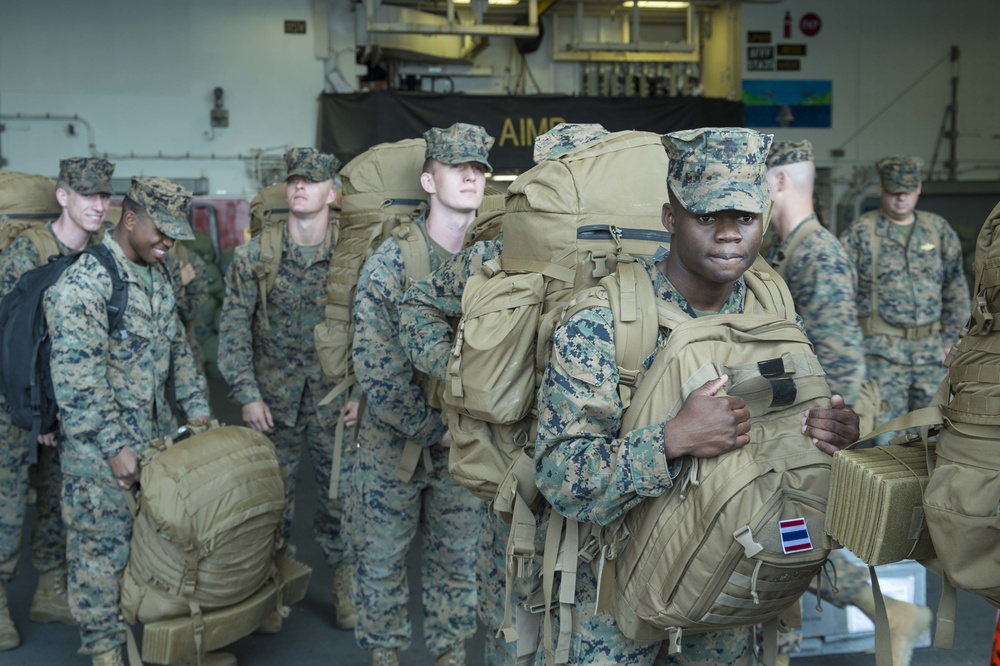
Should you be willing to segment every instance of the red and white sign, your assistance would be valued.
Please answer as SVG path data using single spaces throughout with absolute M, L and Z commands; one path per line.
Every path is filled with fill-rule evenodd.
M 822 27 L 822 20 L 817 14 L 810 12 L 802 16 L 799 23 L 800 31 L 806 36 L 812 37 L 818 34 Z

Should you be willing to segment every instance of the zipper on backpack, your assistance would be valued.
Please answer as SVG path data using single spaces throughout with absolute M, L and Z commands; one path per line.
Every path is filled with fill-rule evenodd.
M 578 228 L 577 238 L 581 240 L 624 240 L 652 241 L 662 243 L 670 243 L 670 233 L 665 231 L 617 227 L 613 225 L 586 225 Z

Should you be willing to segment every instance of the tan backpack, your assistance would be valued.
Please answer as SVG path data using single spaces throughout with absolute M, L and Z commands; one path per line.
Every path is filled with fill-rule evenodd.
M 227 426 L 211 429 L 181 441 L 154 441 L 143 460 L 137 511 L 134 521 L 129 560 L 122 577 L 121 606 L 127 623 L 148 623 L 185 616 L 198 634 L 202 613 L 242 603 L 277 576 L 277 554 L 281 546 L 280 523 L 285 504 L 284 476 L 273 445 L 266 436 L 245 427 Z
M 462 297 L 462 310 L 443 398 L 455 418 L 450 418 L 453 439 L 449 470 L 462 484 L 483 499 L 494 503 L 494 509 L 510 513 L 510 497 L 499 488 L 514 482 L 507 472 L 520 463 L 531 465 L 534 430 L 532 422 L 536 386 L 547 361 L 547 342 L 559 319 L 559 310 L 575 293 L 592 286 L 631 256 L 649 256 L 670 240 L 661 223 L 661 206 L 667 199 L 665 180 L 666 156 L 658 135 L 642 132 L 618 132 L 535 166 L 510 184 L 502 226 L 505 241 L 499 261 L 487 262 L 481 274 L 471 276 Z M 529 507 L 535 497 L 526 497 Z
M 23 235 L 31 240 L 43 260 L 59 253 L 59 248 L 52 234 L 44 228 L 45 223 L 58 218 L 61 213 L 61 208 L 55 197 L 56 183 L 53 179 L 43 176 L 0 169 L 0 251 L 5 250 L 14 240 Z
M 743 397 L 751 414 L 750 444 L 734 452 L 708 459 L 685 458 L 674 489 L 641 503 L 601 534 L 606 563 L 594 569 L 613 578 L 600 586 L 613 594 L 599 600 L 599 608 L 609 604 L 623 633 L 636 641 L 669 639 L 672 651 L 679 651 L 682 631 L 711 631 L 770 622 L 797 601 L 826 561 L 830 545 L 823 532 L 831 459 L 800 432 L 802 416 L 807 409 L 830 407 L 830 390 L 811 344 L 797 323 L 791 296 L 781 278 L 760 258 L 744 276 L 748 288 L 744 314 L 706 316 L 692 319 L 673 304 L 655 300 L 647 272 L 635 272 L 644 280 L 635 290 L 643 349 L 653 351 L 658 326 L 670 330 L 670 336 L 635 391 L 623 416 L 622 432 L 661 422 L 676 415 L 687 396 L 706 382 L 728 373 L 725 394 Z M 615 276 L 602 282 L 617 322 L 624 306 Z
M 501 631 L 508 640 L 516 639 L 509 602 L 514 578 L 533 575 L 535 514 L 541 500 L 534 480 L 535 394 L 548 360 L 549 341 L 564 308 L 578 294 L 623 265 L 630 267 L 633 256 L 649 256 L 670 242 L 661 222 L 662 205 L 668 198 L 665 180 L 667 158 L 658 134 L 628 131 L 610 134 L 555 159 L 542 162 L 520 176 L 508 190 L 502 226 L 504 240 L 500 259 L 486 263 L 481 274 L 470 277 L 462 297 L 462 311 L 443 393 L 453 443 L 449 455 L 449 470 L 457 481 L 484 500 L 512 526 L 507 548 L 507 612 Z

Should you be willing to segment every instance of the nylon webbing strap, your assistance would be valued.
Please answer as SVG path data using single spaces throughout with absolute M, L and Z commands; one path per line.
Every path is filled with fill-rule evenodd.
M 551 278 L 568 284 L 573 286 L 575 279 L 575 270 L 550 262 L 526 260 L 512 260 L 502 259 L 502 266 L 504 271 L 511 272 L 529 272 L 540 273 Z
M 411 440 L 407 440 L 404 446 L 403 452 L 395 473 L 398 479 L 404 483 L 409 483 L 413 478 L 418 464 L 423 461 L 425 469 L 429 475 L 432 471 L 432 462 L 431 458 L 430 447 L 421 446 Z
M 544 599 L 543 640 L 543 650 L 548 663 L 553 663 L 555 656 L 553 644 L 551 615 L 554 581 L 559 545 L 563 531 L 564 517 L 556 511 L 551 511 L 548 526 L 544 547 L 542 569 L 542 582 Z
M 875 650 L 877 666 L 892 666 L 891 635 L 884 598 L 881 592 L 876 572 L 874 567 L 869 567 L 873 595 L 875 606 Z

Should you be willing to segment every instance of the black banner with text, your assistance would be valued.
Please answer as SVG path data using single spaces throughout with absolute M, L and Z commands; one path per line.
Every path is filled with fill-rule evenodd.
M 368 93 L 326 94 L 321 95 L 320 132 L 320 149 L 334 154 L 345 163 L 374 144 L 419 137 L 430 127 L 447 127 L 458 121 L 481 125 L 497 140 L 490 153 L 490 161 L 495 170 L 523 169 L 532 165 L 533 139 L 561 122 L 598 123 L 610 131 L 639 130 L 660 133 L 710 126 L 743 126 L 743 103 L 711 98 L 629 98 L 575 97 L 559 95 L 517 96 L 489 95 L 448 95 L 378 91 Z

